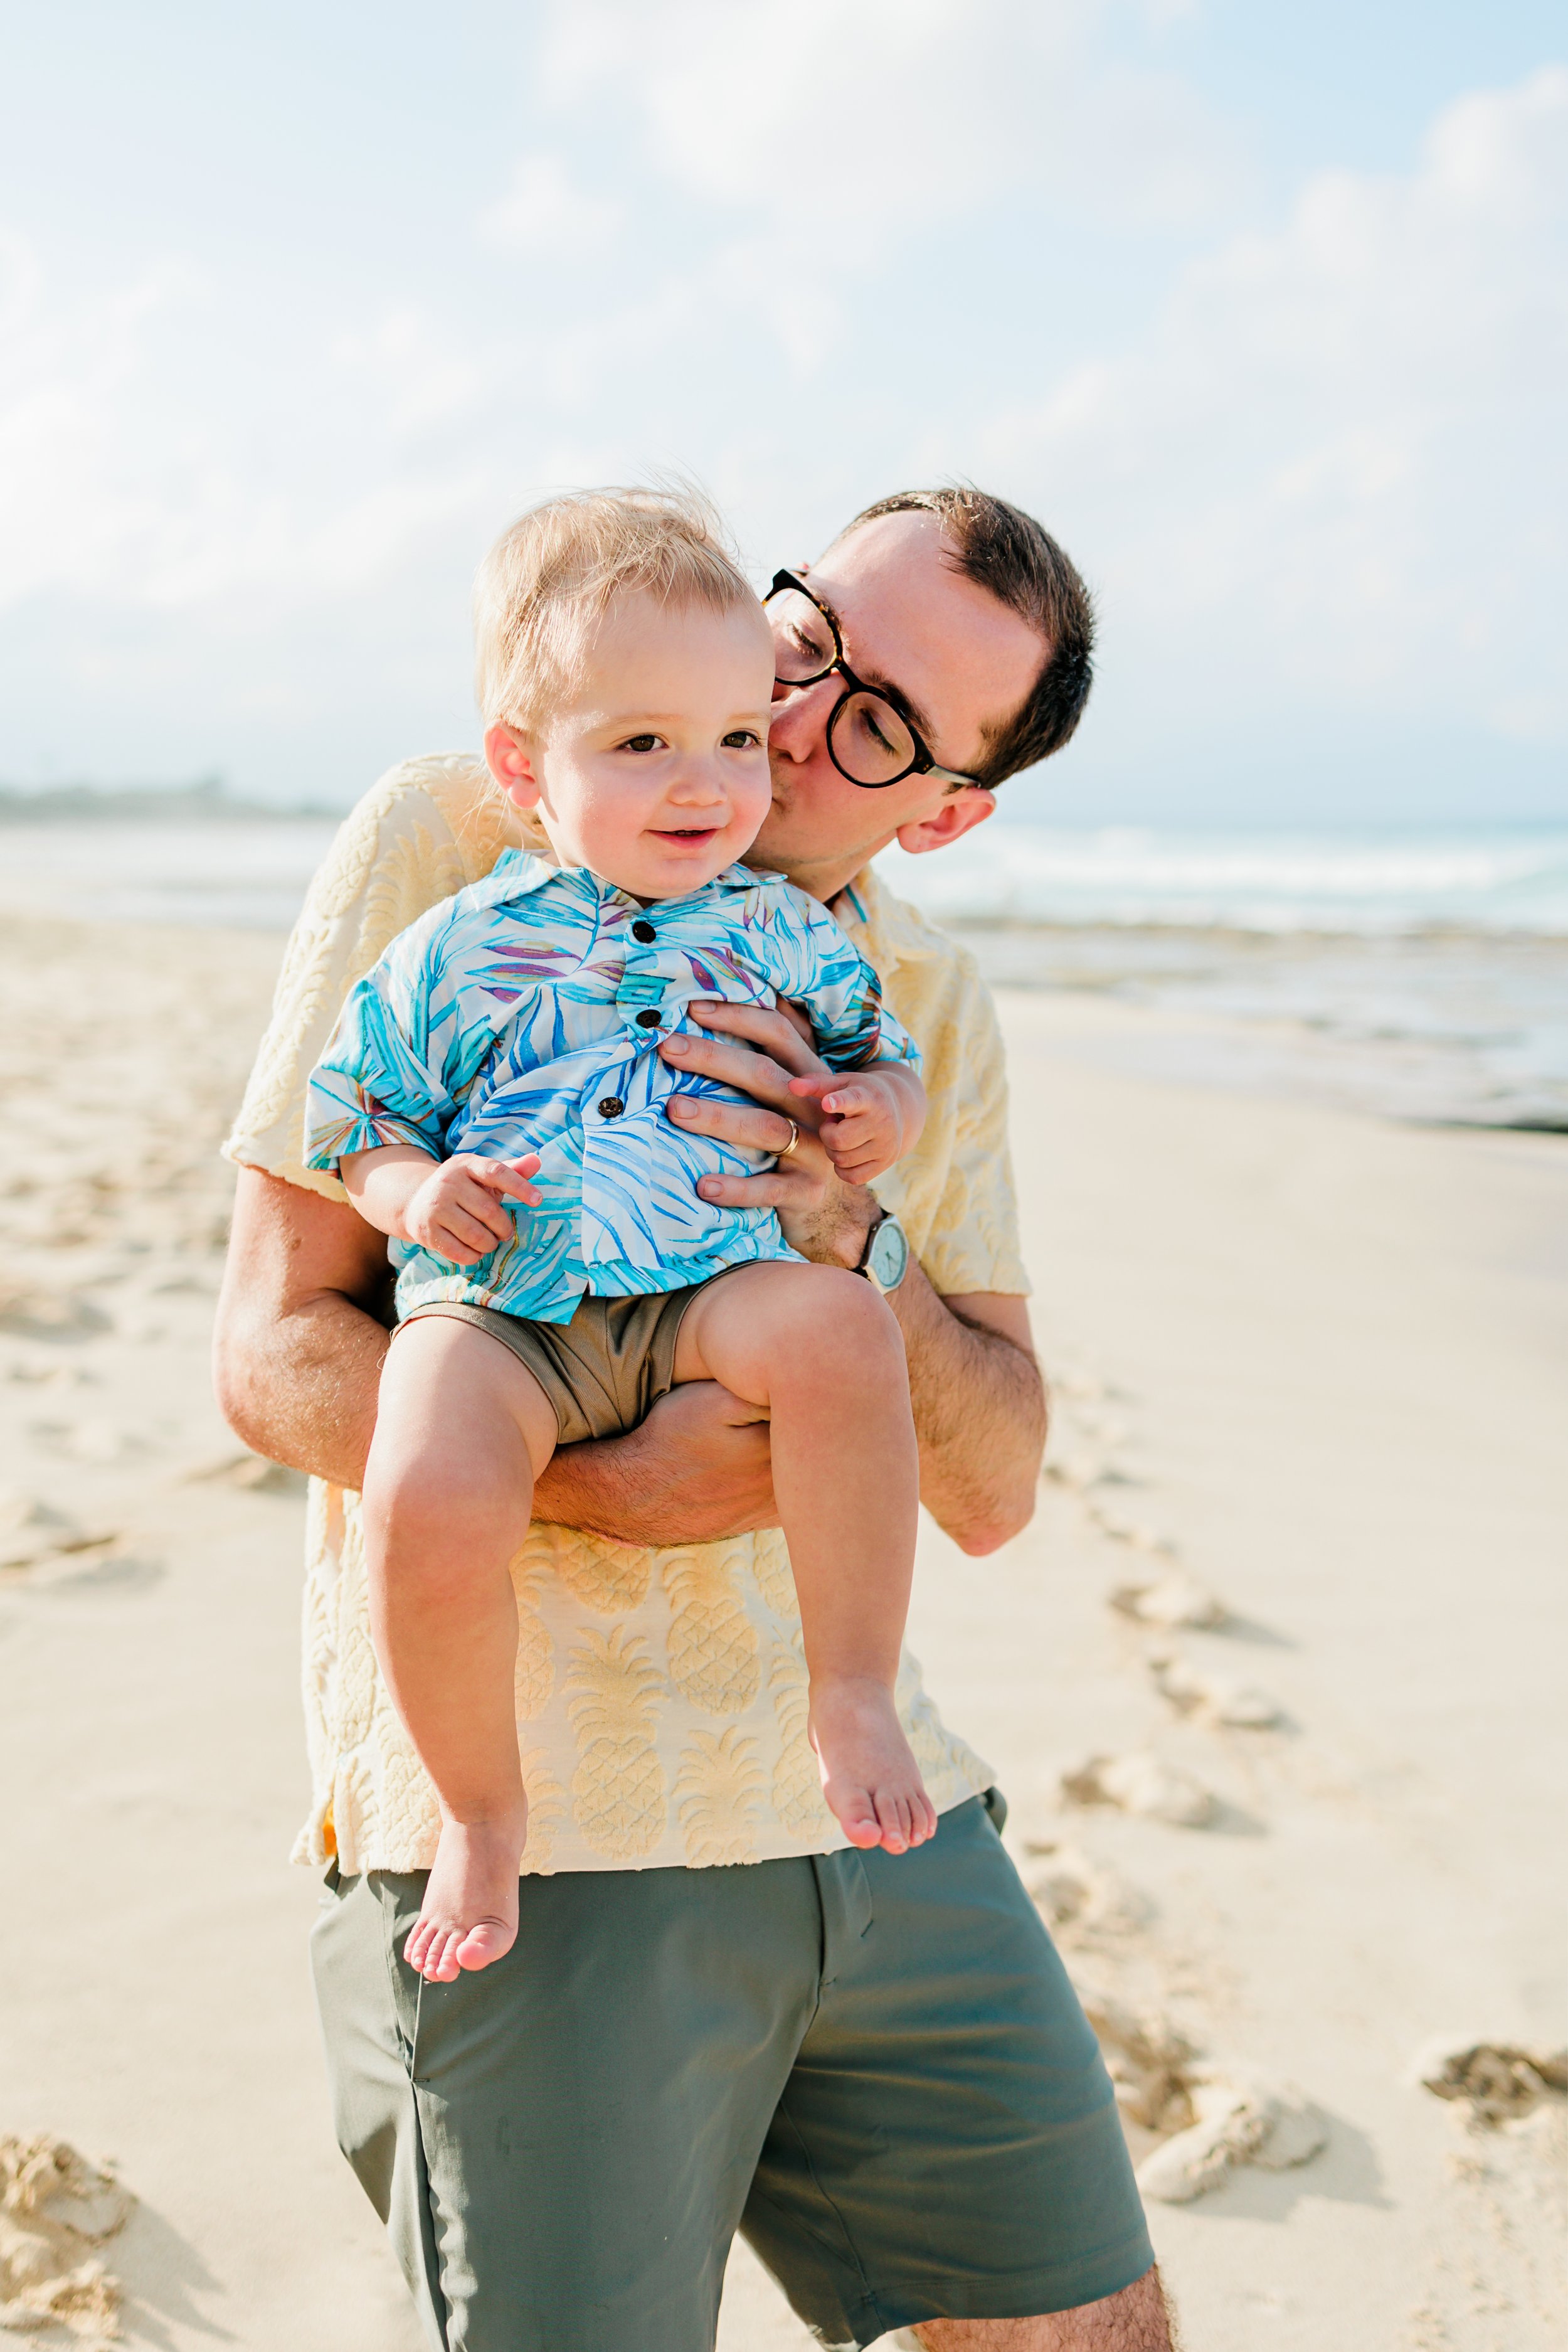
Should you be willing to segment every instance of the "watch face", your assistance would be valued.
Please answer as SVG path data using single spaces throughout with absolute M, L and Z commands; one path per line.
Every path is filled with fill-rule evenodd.
M 906 1237 L 896 1219 L 889 1216 L 878 1226 L 873 1238 L 867 1264 L 880 1286 L 886 1291 L 896 1288 L 903 1279 L 907 1266 L 909 1252 Z

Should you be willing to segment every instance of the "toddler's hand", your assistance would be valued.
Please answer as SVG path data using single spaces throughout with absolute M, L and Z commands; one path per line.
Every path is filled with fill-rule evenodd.
M 510 1161 L 462 1153 L 439 1164 L 406 1201 L 402 1218 L 403 1237 L 457 1265 L 469 1265 L 514 1238 L 516 1227 L 504 1198 L 509 1195 L 536 1207 L 543 1196 L 525 1180 L 540 1167 L 538 1155 L 530 1153 Z
M 817 1100 L 824 1115 L 818 1136 L 841 1180 L 862 1186 L 885 1171 L 915 1142 L 923 1121 L 924 1097 L 917 1081 L 905 1068 L 866 1068 L 843 1076 L 829 1074 L 791 1078 L 790 1092 Z

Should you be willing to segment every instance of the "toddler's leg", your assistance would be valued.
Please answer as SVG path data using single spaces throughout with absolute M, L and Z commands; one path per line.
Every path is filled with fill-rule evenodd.
M 443 1826 L 419 1920 L 405 1944 L 405 1958 L 429 1979 L 446 1979 L 499 1958 L 515 1939 L 527 1811 L 519 1768 L 514 1695 L 517 1616 L 508 1565 L 528 1532 L 535 1478 L 550 1458 L 558 1434 L 554 1412 L 528 1370 L 501 1344 L 470 1325 L 435 1317 L 416 1320 L 399 1335 L 384 1368 L 363 1494 L 372 1633 L 391 1696 L 439 1795 Z
M 865 1279 L 837 1268 L 769 1262 L 738 1270 L 708 1284 L 694 1299 L 682 1324 L 674 1368 L 677 1381 L 711 1377 L 769 1412 L 774 1487 L 795 1573 L 810 1684 L 810 1727 L 828 1802 L 853 1843 L 901 1853 L 936 1832 L 936 1818 L 896 1716 L 893 1697 L 912 1576 L 918 1498 L 918 1463 L 902 1336 L 890 1308 Z

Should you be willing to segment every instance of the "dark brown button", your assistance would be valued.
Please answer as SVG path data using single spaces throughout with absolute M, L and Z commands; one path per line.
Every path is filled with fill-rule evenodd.
M 621 1097 L 612 1095 L 600 1099 L 597 1108 L 601 1118 L 608 1120 L 617 1118 L 624 1113 L 625 1103 Z
M 644 919 L 638 919 L 631 926 L 633 938 L 643 944 L 653 943 L 656 938 L 656 932 L 654 927 Z
M 650 1029 L 660 1025 L 662 1017 L 658 1010 L 648 1008 L 638 1013 L 636 1019 L 639 1025 Z

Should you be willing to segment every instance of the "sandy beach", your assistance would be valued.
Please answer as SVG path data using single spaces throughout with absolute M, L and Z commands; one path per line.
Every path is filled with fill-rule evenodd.
M 1561 1693 L 1568 1638 L 1568 1137 L 1399 1126 L 1346 1109 L 1160 1076 L 1164 1015 L 1083 994 L 1004 992 L 1025 1242 L 1058 1414 L 1036 1523 L 995 1559 L 971 1561 L 924 1528 L 912 1635 L 943 1712 L 994 1764 L 1012 1808 L 1008 1836 L 1103 2032 L 1189 2352 L 1547 2352 L 1568 2309 L 1568 2108 L 1550 2063 L 1566 2041 L 1562 1825 L 1568 1754 Z M 99 2188 L 81 2235 L 0 2214 L 0 2250 L 17 2294 L 23 2225 L 68 2270 L 100 2262 L 123 2287 L 122 2341 L 171 2352 L 225 2343 L 267 2352 L 414 2352 L 418 2338 L 380 2231 L 332 2142 L 303 1949 L 316 1888 L 286 1857 L 307 1793 L 297 1691 L 302 1482 L 245 1456 L 212 1404 L 205 1360 L 231 1177 L 214 1153 L 260 1032 L 281 943 L 276 934 L 6 919 L 0 946 L 0 1748 L 10 1922 L 0 2020 L 0 2147 L 54 2135 L 95 2165 L 112 2158 L 131 2207 Z M 810 2341 L 743 2250 L 726 2294 L 723 2352 L 772 2352 Z M 78 2278 L 79 2344 L 114 2296 Z

